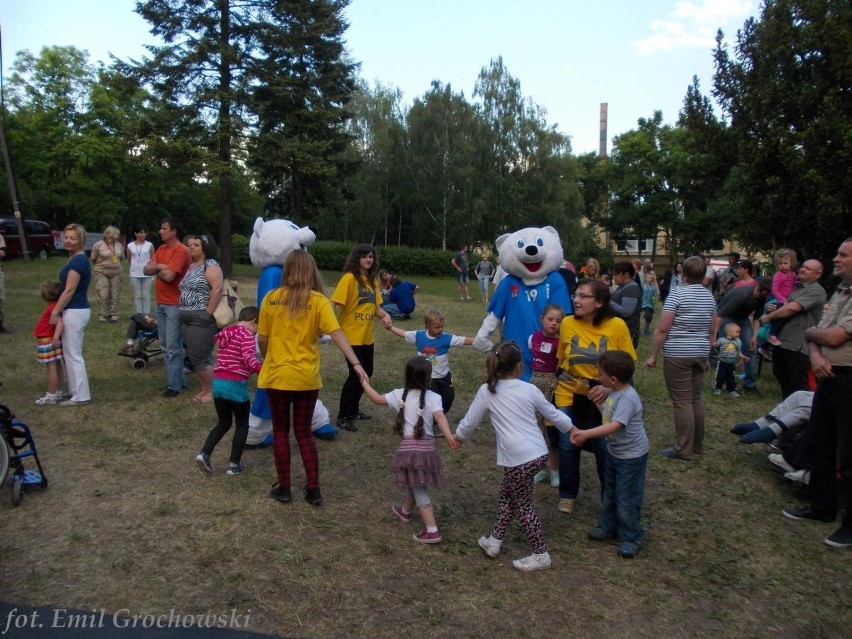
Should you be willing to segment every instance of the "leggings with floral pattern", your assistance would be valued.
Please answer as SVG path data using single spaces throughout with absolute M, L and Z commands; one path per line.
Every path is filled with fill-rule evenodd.
M 504 475 L 500 488 L 497 516 L 492 531 L 492 537 L 500 540 L 504 538 L 508 526 L 516 512 L 519 518 L 525 534 L 532 547 L 534 553 L 540 554 L 548 551 L 541 522 L 537 514 L 533 501 L 534 475 L 546 467 L 547 455 L 518 466 L 504 468 Z

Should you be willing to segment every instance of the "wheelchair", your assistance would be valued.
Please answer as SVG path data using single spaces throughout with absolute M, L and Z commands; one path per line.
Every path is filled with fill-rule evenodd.
M 44 473 L 30 429 L 25 423 L 15 420 L 15 417 L 5 405 L 0 405 L 0 433 L 2 437 L 0 443 L 0 488 L 4 485 L 9 476 L 11 469 L 11 482 L 12 504 L 17 507 L 22 503 L 25 488 L 31 486 L 37 486 L 43 489 L 48 487 L 48 479 Z M 32 458 L 38 470 L 25 470 L 23 461 L 28 458 Z

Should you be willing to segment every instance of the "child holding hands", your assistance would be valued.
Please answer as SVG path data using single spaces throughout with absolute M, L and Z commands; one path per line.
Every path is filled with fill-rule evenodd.
M 544 468 L 547 462 L 547 447 L 536 421 L 536 412 L 540 413 L 562 432 L 570 432 L 573 427 L 571 419 L 548 402 L 540 391 L 531 384 L 522 380 L 523 364 L 520 347 L 513 341 L 502 341 L 486 356 L 487 382 L 480 387 L 466 415 L 460 422 L 454 437 L 458 444 L 468 440 L 486 414 L 490 415 L 496 436 L 498 465 L 504 467 L 504 475 L 501 483 L 496 521 L 489 536 L 480 538 L 478 542 L 488 556 L 493 558 L 498 555 L 510 521 L 516 513 L 532 547 L 533 554 L 512 562 L 515 568 L 524 571 L 550 569 L 551 561 L 541 524 L 532 499 L 535 474 Z
M 47 304 L 34 329 L 33 334 L 37 341 L 37 362 L 45 365 L 48 379 L 46 395 L 34 401 L 38 405 L 50 405 L 57 404 L 63 397 L 63 369 L 62 365 L 63 355 L 61 340 L 63 325 L 61 315 L 55 325 L 51 326 L 49 320 L 61 292 L 60 282 L 43 282 L 40 288 L 41 297 Z
M 443 412 L 448 413 L 454 401 L 455 392 L 449 367 L 448 355 L 450 347 L 457 347 L 473 344 L 473 338 L 453 335 L 448 333 L 444 333 L 444 316 L 439 310 L 429 310 L 425 316 L 425 330 L 407 331 L 394 327 L 388 327 L 390 331 L 410 343 L 415 345 L 418 355 L 424 357 L 430 361 L 432 368 L 430 389 L 441 397 Z
M 392 510 L 405 524 L 411 520 L 411 513 L 416 503 L 425 528 L 412 536 L 416 542 L 427 544 L 435 544 L 442 541 L 428 492 L 429 487 L 440 483 L 442 471 L 442 462 L 435 447 L 433 426 L 435 422 L 451 448 L 458 447 L 441 406 L 441 398 L 429 389 L 432 367 L 429 361 L 423 357 L 414 357 L 406 363 L 404 387 L 381 395 L 374 390 L 366 379 L 361 382 L 365 392 L 374 404 L 387 406 L 396 413 L 395 431 L 402 439 L 392 465 L 398 487 L 408 491 L 403 504 L 393 504 Z
M 547 400 L 552 402 L 555 387 L 558 364 L 557 354 L 560 334 L 560 326 L 565 314 L 561 306 L 557 304 L 547 304 L 541 316 L 541 328 L 529 337 L 528 346 L 532 356 L 532 375 L 530 382 L 542 392 Z M 558 453 L 559 433 L 552 425 L 548 425 L 542 415 L 537 414 L 538 423 L 545 435 L 549 447 L 548 466 L 534 477 L 536 484 L 549 480 L 552 487 L 559 487 Z
M 639 551 L 642 539 L 641 514 L 649 447 L 649 442 L 644 428 L 642 403 L 636 391 L 629 383 L 635 368 L 632 356 L 625 352 L 616 350 L 602 353 L 598 362 L 599 383 L 612 391 L 597 404 L 602 416 L 602 425 L 587 430 L 573 429 L 570 436 L 572 445 L 580 446 L 590 438 L 607 437 L 607 451 L 604 477 L 603 510 L 599 524 L 587 534 L 591 540 L 602 541 L 615 538 L 619 540 L 618 554 L 625 558 L 634 558 Z
M 214 404 L 219 421 L 210 432 L 201 451 L 196 458 L 196 463 L 201 471 L 209 474 L 213 472 L 210 458 L 215 447 L 231 427 L 232 417 L 235 427 L 227 475 L 232 477 L 246 471 L 246 466 L 240 463 L 249 430 L 250 397 L 247 381 L 251 374 L 261 372 L 262 364 L 256 356 L 255 336 L 258 329 L 259 309 L 254 306 L 247 306 L 240 310 L 237 323 L 222 330 L 214 336 L 218 347 L 216 365 L 213 372 L 212 392 Z

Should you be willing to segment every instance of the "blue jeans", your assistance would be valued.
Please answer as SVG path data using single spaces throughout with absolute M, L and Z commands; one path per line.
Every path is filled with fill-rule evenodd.
M 609 535 L 617 536 L 620 542 L 640 544 L 642 539 L 641 513 L 648 457 L 648 453 L 636 458 L 618 459 L 607 452 L 604 483 L 603 510 L 598 526 Z
M 575 499 L 579 493 L 580 481 L 580 456 L 583 449 L 593 453 L 595 457 L 597 470 L 602 494 L 604 486 L 604 475 L 607 453 L 605 440 L 601 438 L 595 438 L 587 440 L 582 447 L 576 447 L 571 443 L 569 434 L 559 432 L 559 471 L 560 483 L 559 490 L 560 498 L 568 498 Z M 574 395 L 575 405 L 557 408 L 570 417 L 575 426 L 582 430 L 590 429 L 601 424 L 601 415 L 593 403 L 589 401 L 587 397 Z
M 741 330 L 742 354 L 750 359 L 743 362 L 743 373 L 744 371 L 743 385 L 743 389 L 756 390 L 756 381 L 753 375 L 753 367 L 754 355 L 751 351 L 750 345 L 753 335 L 753 323 L 749 317 L 742 319 L 729 318 L 725 317 L 723 321 L 718 333 L 717 337 L 724 337 L 726 325 L 732 322 L 740 326 Z
M 170 305 L 158 304 L 156 314 L 158 329 L 159 341 L 165 357 L 167 373 L 167 387 L 180 391 L 184 389 L 186 385 L 183 369 L 183 341 L 180 330 L 178 305 Z

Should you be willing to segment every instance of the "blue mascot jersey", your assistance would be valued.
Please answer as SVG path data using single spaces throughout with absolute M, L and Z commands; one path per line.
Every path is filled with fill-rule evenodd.
M 283 272 L 283 266 L 279 265 L 271 265 L 264 268 L 258 281 L 257 294 L 257 306 L 259 308 L 266 294 L 272 290 L 279 288 L 281 284 Z M 267 420 L 271 419 L 271 412 L 268 401 L 268 397 L 265 389 L 256 388 L 255 393 L 250 412 L 256 417 Z
M 533 286 L 527 285 L 519 278 L 510 274 L 502 279 L 488 307 L 488 311 L 503 321 L 503 339 L 516 341 L 520 347 L 524 364 L 523 380 L 529 381 L 532 373 L 532 354 L 528 346 L 529 337 L 541 327 L 541 316 L 545 307 L 549 304 L 557 304 L 564 309 L 566 315 L 573 314 L 573 306 L 566 283 L 558 271 L 554 271 L 541 283 Z

